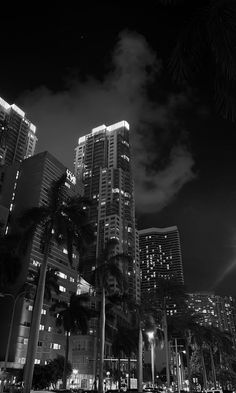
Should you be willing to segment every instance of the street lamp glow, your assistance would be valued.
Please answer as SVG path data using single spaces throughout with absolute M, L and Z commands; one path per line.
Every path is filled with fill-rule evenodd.
M 152 331 L 151 331 L 147 332 L 147 333 L 149 340 L 155 339 L 154 338 L 154 332 Z

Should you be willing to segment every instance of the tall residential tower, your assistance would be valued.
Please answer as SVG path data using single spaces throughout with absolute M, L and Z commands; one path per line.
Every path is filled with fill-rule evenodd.
M 91 133 L 79 138 L 78 145 L 75 150 L 75 174 L 83 181 L 84 189 L 84 195 L 93 201 L 90 210 L 90 219 L 97 228 L 97 246 L 92 253 L 93 258 L 99 256 L 107 240 L 112 238 L 117 239 L 118 243 L 116 247 L 116 252 L 129 254 L 132 257 L 129 263 L 127 274 L 129 279 L 129 290 L 137 301 L 140 297 L 138 236 L 135 223 L 134 185 L 132 173 L 129 124 L 125 121 L 122 121 L 109 126 L 104 125 L 94 128 Z M 88 266 L 88 274 L 93 268 L 93 266 Z
M 14 104 L 10 105 L 4 100 L 0 96 L 0 165 L 9 165 L 21 162 L 22 160 L 31 156 L 34 154 L 37 138 L 35 134 L 36 132 L 36 126 L 28 120 L 25 116 L 25 112 Z

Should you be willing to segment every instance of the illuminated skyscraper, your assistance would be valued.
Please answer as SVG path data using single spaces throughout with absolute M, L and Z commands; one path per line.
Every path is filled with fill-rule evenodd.
M 74 175 L 61 163 L 48 152 L 43 152 L 24 160 L 21 164 L 5 165 L 0 167 L 0 203 L 9 213 L 6 224 L 6 229 L 10 231 L 17 219 L 24 210 L 37 206 L 47 205 L 49 197 L 49 191 L 53 181 L 58 180 L 66 171 L 67 177 L 65 185 L 69 195 L 77 195 L 80 188 Z M 63 330 L 59 330 L 55 325 L 55 321 L 50 312 L 50 304 L 45 302 L 42 312 L 38 346 L 36 356 L 36 363 L 43 365 L 50 359 L 55 358 L 58 354 L 64 355 L 65 336 Z M 48 262 L 49 267 L 58 269 L 58 279 L 60 294 L 52 293 L 52 300 L 60 300 L 68 302 L 71 294 L 76 292 L 77 288 L 77 269 L 78 255 L 73 254 L 73 265 L 71 266 L 68 260 L 66 248 L 58 246 L 54 241 L 51 247 Z M 32 311 L 32 302 L 26 301 L 25 303 L 21 297 L 17 302 L 17 306 L 14 321 L 14 329 L 10 349 L 9 360 L 15 363 L 16 367 L 22 367 L 25 362 Z M 27 280 L 29 270 L 37 271 L 43 261 L 43 256 L 40 244 L 42 229 L 38 227 L 29 245 L 24 259 L 22 259 L 22 266 L 21 273 L 15 288 L 16 292 Z M 12 310 L 12 301 L 8 298 L 0 298 L 4 308 L 3 301 L 9 302 L 3 315 L 0 327 L 0 361 L 4 359 L 6 339 L 8 333 L 9 321 Z
M 156 289 L 158 279 L 172 280 L 178 284 L 184 284 L 183 268 L 182 263 L 182 258 L 180 240 L 178 229 L 175 225 L 171 227 L 163 228 L 150 228 L 139 230 L 140 263 L 142 280 L 141 285 L 141 296 L 150 291 Z
M 25 112 L 18 107 L 14 104 L 10 105 L 0 97 L 0 165 L 4 164 L 9 165 L 21 162 L 22 160 L 31 156 L 34 154 L 37 138 L 35 134 L 36 132 L 36 126 L 29 121 L 25 116 Z
M 112 238 L 117 239 L 118 243 L 116 247 L 116 252 L 129 254 L 132 257 L 127 270 L 127 274 L 129 279 L 129 291 L 137 301 L 140 297 L 139 263 L 138 234 L 136 228 L 135 219 L 134 185 L 132 173 L 129 124 L 125 121 L 120 122 L 109 126 L 104 125 L 94 128 L 91 133 L 79 138 L 78 145 L 75 150 L 75 172 L 79 178 L 83 181 L 85 196 L 92 200 L 92 205 L 90 208 L 90 219 L 97 228 L 97 246 L 90 254 L 94 259 L 99 256 L 107 240 Z M 85 273 L 86 280 L 94 265 L 87 265 L 87 274 Z

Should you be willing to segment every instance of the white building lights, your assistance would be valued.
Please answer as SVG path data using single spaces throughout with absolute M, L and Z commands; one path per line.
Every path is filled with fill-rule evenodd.
M 92 129 L 92 134 L 93 134 L 97 133 L 106 129 L 106 125 L 103 124 L 103 125 L 97 127 Z
M 127 129 L 128 131 L 130 128 L 129 124 L 128 122 L 123 120 L 124 121 L 121 121 L 107 127 L 108 132 L 109 131 L 113 131 L 123 127 Z
M 36 126 L 34 124 L 30 123 L 30 129 L 35 135 L 36 130 Z
M 5 100 L 0 97 L 0 105 L 6 110 L 8 110 L 10 108 L 10 104 L 8 104 Z
M 13 105 L 12 103 L 11 108 L 23 118 L 25 117 L 25 112 L 19 108 L 19 107 L 14 104 Z
M 76 177 L 68 168 L 66 171 L 67 178 L 71 183 L 75 185 L 76 183 Z

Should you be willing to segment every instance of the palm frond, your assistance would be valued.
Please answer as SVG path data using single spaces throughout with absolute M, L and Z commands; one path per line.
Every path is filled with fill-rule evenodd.
M 33 207 L 26 210 L 22 213 L 18 220 L 19 224 L 22 228 L 26 228 L 31 226 L 34 225 L 38 225 L 42 223 L 48 216 L 50 212 L 48 208 L 49 207 L 42 206 L 38 206 L 40 207 Z
M 49 206 L 51 206 L 52 210 L 56 211 L 57 209 L 65 199 L 65 194 L 66 188 L 65 184 L 67 177 L 66 172 L 58 179 L 53 181 L 49 190 Z
M 184 84 L 189 81 L 201 70 L 202 66 L 202 58 L 204 51 L 206 43 L 204 39 L 205 34 L 203 20 L 202 16 L 203 10 L 197 8 L 189 17 L 182 28 L 173 51 L 170 58 L 168 66 L 170 72 L 174 79 L 177 83 Z
M 235 96 L 236 90 L 236 80 L 232 80 L 230 81 L 223 79 L 220 75 L 218 71 L 216 71 L 218 75 L 215 78 L 215 97 L 216 107 L 219 113 L 224 117 L 229 120 L 234 121 L 236 117 L 236 100 Z
M 226 79 L 230 80 L 235 78 L 236 74 L 236 55 L 235 51 L 236 45 L 236 26 L 235 22 L 236 18 L 236 6 L 235 1 L 229 0 L 224 1 L 220 0 L 215 1 L 211 2 L 206 23 L 207 28 L 209 45 L 211 49 L 216 63 L 221 70 L 222 74 Z

